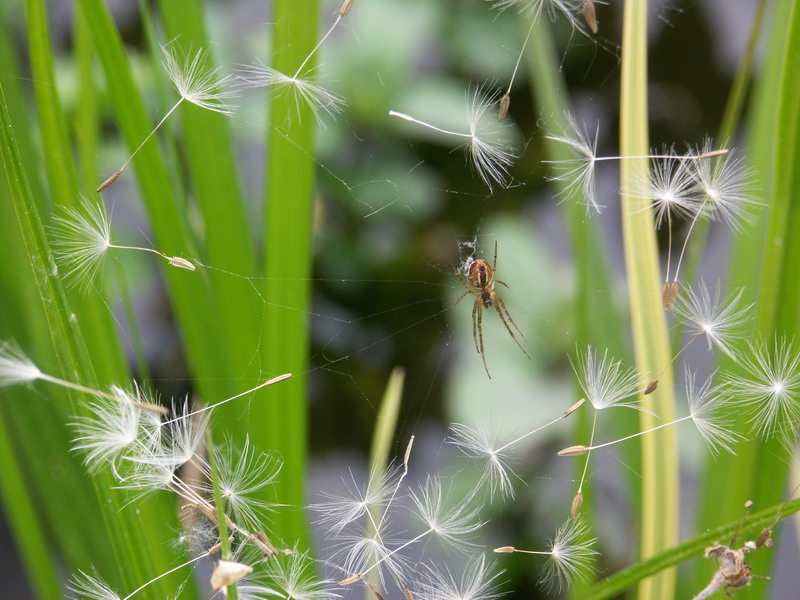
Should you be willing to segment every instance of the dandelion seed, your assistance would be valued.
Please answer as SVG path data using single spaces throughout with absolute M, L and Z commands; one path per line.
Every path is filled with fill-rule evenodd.
M 0 344 L 0 387 L 5 387 L 34 381 L 43 377 L 43 373 L 38 368 L 22 351 L 15 343 L 8 341 L 2 341 Z
M 689 166 L 689 161 L 676 159 L 660 159 L 653 161 L 645 182 L 634 180 L 631 190 L 624 194 L 637 199 L 644 199 L 651 208 L 656 221 L 656 226 L 660 228 L 666 220 L 668 233 L 667 259 L 664 290 L 670 289 L 664 300 L 664 305 L 670 311 L 675 299 L 671 297 L 671 289 L 668 285 L 671 269 L 672 245 L 672 223 L 674 217 L 683 218 L 694 216 L 699 208 L 693 193 L 695 188 L 693 172 Z
M 235 91 L 226 88 L 231 76 L 219 77 L 220 68 L 213 69 L 208 66 L 207 52 L 200 48 L 193 56 L 190 50 L 181 62 L 178 57 L 178 52 L 169 44 L 161 47 L 164 57 L 163 65 L 170 79 L 181 97 L 151 131 L 118 170 L 106 179 L 97 189 L 98 193 L 104 190 L 116 180 L 136 155 L 177 108 L 186 101 L 203 109 L 231 116 L 234 109 L 226 102 L 236 95 Z
M 72 424 L 78 435 L 74 442 L 72 450 L 86 452 L 83 462 L 90 474 L 95 474 L 106 466 L 110 467 L 115 477 L 121 479 L 119 470 L 120 462 L 124 455 L 139 443 L 151 448 L 159 441 L 140 427 L 142 414 L 141 403 L 155 403 L 147 398 L 142 390 L 138 387 L 131 393 L 114 385 L 111 392 L 117 399 L 99 398 L 89 406 L 92 416 L 77 416 Z
M 585 204 L 587 211 L 592 208 L 599 214 L 604 207 L 600 205 L 597 196 L 595 177 L 597 142 L 599 130 L 599 123 L 593 137 L 584 129 L 579 127 L 571 115 L 567 115 L 568 129 L 562 136 L 548 135 L 547 139 L 567 145 L 574 153 L 575 157 L 571 159 L 555 161 L 546 161 L 554 164 L 558 174 L 549 178 L 553 181 L 561 181 L 565 183 L 564 194 L 569 198 L 579 198 L 579 202 Z
M 469 458 L 483 461 L 484 465 L 480 483 L 488 482 L 492 496 L 497 488 L 505 496 L 513 497 L 514 492 L 510 476 L 516 476 L 510 466 L 509 447 L 501 448 L 487 429 L 475 430 L 465 425 L 459 424 L 451 424 L 452 434 L 448 440 Z
M 675 155 L 670 153 L 622 156 L 597 156 L 597 141 L 599 130 L 599 124 L 593 136 L 584 128 L 580 127 L 572 115 L 567 114 L 567 128 L 561 136 L 548 135 L 547 139 L 562 143 L 569 147 L 575 155 L 574 159 L 543 161 L 554 164 L 558 174 L 549 179 L 565 182 L 564 194 L 569 198 L 578 198 L 586 207 L 600 213 L 603 207 L 598 201 L 595 181 L 596 163 L 604 161 L 617 161 L 625 159 L 642 159 L 670 161 L 700 162 L 711 157 L 727 154 L 728 150 L 722 149 L 718 150 L 706 149 L 700 154 Z M 680 175 L 680 179 L 669 178 L 670 171 L 663 167 L 661 172 L 655 171 L 655 181 L 646 180 L 634 183 L 634 188 L 624 191 L 627 196 L 641 193 L 641 197 L 653 199 L 654 184 L 659 182 L 658 177 L 663 180 L 660 184 L 664 195 L 659 204 L 663 204 L 669 200 L 672 206 L 677 206 L 679 202 L 669 198 L 670 188 L 663 186 L 672 185 L 671 193 L 674 194 L 680 190 L 683 196 L 686 175 L 678 168 L 674 173 Z M 685 204 L 685 200 L 681 200 L 680 204 Z
M 64 277 L 68 286 L 75 286 L 87 291 L 100 272 L 100 268 L 107 251 L 111 249 L 139 251 L 155 254 L 166 260 L 172 266 L 189 270 L 196 270 L 195 265 L 186 259 L 168 256 L 152 248 L 118 245 L 111 243 L 110 236 L 111 232 L 110 219 L 102 202 L 96 202 L 85 196 L 81 196 L 78 207 L 64 207 L 64 216 L 57 216 L 54 221 L 53 232 L 56 259 L 64 270 Z
M 695 336 L 705 335 L 709 350 L 715 346 L 733 359 L 734 357 L 730 344 L 734 339 L 741 336 L 740 327 L 747 322 L 753 303 L 746 306 L 739 306 L 744 290 L 735 291 L 720 301 L 720 290 L 718 286 L 713 296 L 705 283 L 701 281 L 697 287 L 689 290 L 688 295 L 676 305 L 675 312 L 678 316 L 685 320 L 689 327 L 690 332 Z
M 64 277 L 68 284 L 86 289 L 97 276 L 106 253 L 111 245 L 110 237 L 111 231 L 110 220 L 102 202 L 93 202 L 87 197 L 82 195 L 77 207 L 64 207 L 64 216 L 55 217 L 53 230 L 55 255 L 64 272 Z
M 242 72 L 241 77 L 247 86 L 254 87 L 267 87 L 273 89 L 277 96 L 284 95 L 294 99 L 296 114 L 299 119 L 302 105 L 307 105 L 312 111 L 318 123 L 322 124 L 322 113 L 326 113 L 329 117 L 333 118 L 344 109 L 344 99 L 312 80 L 314 69 L 302 74 L 298 73 L 293 76 L 289 76 L 256 60 L 255 64 L 246 66 Z
M 174 472 L 177 468 L 195 458 L 197 450 L 203 443 L 208 425 L 208 416 L 203 414 L 189 418 L 174 419 L 161 423 L 162 430 L 159 438 L 161 442 L 157 448 L 142 447 L 137 454 L 129 457 L 129 459 L 140 464 L 161 468 Z M 189 400 L 187 395 L 180 410 L 178 405 L 173 404 L 173 413 L 189 413 Z
M 98 575 L 92 576 L 80 570 L 78 574 L 73 577 L 68 586 L 69 591 L 78 595 L 72 597 L 74 600 L 122 600 L 122 597 L 118 594 L 104 581 Z
M 726 410 L 729 406 L 728 400 L 722 392 L 721 386 L 711 386 L 713 376 L 700 386 L 696 386 L 694 373 L 687 367 L 685 372 L 686 394 L 690 414 L 655 427 L 632 434 L 619 439 L 597 445 L 583 446 L 572 446 L 559 451 L 558 456 L 573 456 L 585 454 L 591 451 L 617 444 L 658 430 L 691 419 L 713 453 L 717 453 L 720 447 L 729 452 L 734 453 L 730 446 L 740 438 L 731 431 L 731 424 L 727 418 Z
M 694 160 L 690 162 L 694 169 L 697 186 L 703 208 L 701 212 L 714 220 L 723 220 L 734 230 L 740 230 L 743 223 L 750 223 L 753 217 L 749 210 L 760 203 L 752 196 L 750 189 L 753 172 L 746 165 L 741 157 L 733 151 L 714 160 Z M 711 142 L 706 140 L 698 155 L 707 155 L 711 147 Z
M 469 133 L 450 131 L 417 119 L 409 115 L 391 110 L 388 115 L 394 116 L 449 136 L 465 139 L 464 145 L 466 153 L 473 167 L 490 190 L 494 182 L 502 187 L 508 187 L 511 178 L 509 169 L 516 157 L 508 144 L 500 138 L 501 130 L 497 120 L 489 117 L 489 112 L 496 98 L 476 89 L 467 96 L 468 115 L 467 120 Z
M 339 24 L 343 17 L 349 14 L 353 4 L 353 0 L 345 0 L 340 8 L 338 16 L 330 28 L 306 57 L 291 77 L 258 61 L 253 65 L 249 65 L 244 68 L 241 78 L 249 87 L 268 87 L 276 90 L 276 94 L 284 94 L 294 98 L 296 113 L 299 118 L 302 105 L 307 105 L 312 111 L 318 123 L 322 124 L 321 113 L 327 113 L 329 117 L 335 117 L 343 108 L 344 100 L 339 96 L 329 91 L 312 80 L 313 74 L 316 68 L 305 69 L 307 64 Z
M 411 497 L 415 506 L 415 515 L 428 527 L 428 531 L 421 535 L 434 534 L 446 545 L 455 549 L 465 550 L 474 545 L 469 541 L 469 537 L 484 524 L 479 519 L 478 507 L 474 506 L 472 496 L 468 496 L 452 506 L 447 507 L 447 497 L 443 489 L 442 481 L 437 477 L 428 477 L 423 485 L 417 492 L 411 490 Z
M 351 472 L 350 481 L 343 479 L 346 491 L 342 494 L 323 494 L 327 501 L 310 505 L 311 510 L 320 513 L 318 522 L 330 537 L 340 534 L 345 527 L 371 512 L 379 513 L 383 511 L 390 499 L 394 497 L 398 479 L 401 473 L 399 466 L 390 466 L 386 469 L 371 472 L 364 487 L 357 484 Z
M 408 538 L 399 536 L 390 529 L 390 524 L 387 519 L 383 519 L 379 530 L 341 536 L 339 544 L 332 557 L 333 564 L 339 565 L 342 572 L 353 575 L 338 583 L 343 587 L 364 579 L 367 572 L 376 571 L 378 580 L 384 587 L 389 579 L 401 584 L 409 569 L 413 569 L 414 563 L 401 552 L 408 546 Z
M 45 381 L 69 389 L 97 397 L 118 401 L 121 398 L 114 393 L 109 393 L 91 388 L 44 373 L 23 353 L 15 343 L 6 341 L 0 341 L 0 388 L 39 380 Z M 163 414 L 167 410 L 157 404 L 136 401 L 136 406 L 152 412 Z
M 558 592 L 570 587 L 576 580 L 585 581 L 593 571 L 592 562 L 598 553 L 590 547 L 595 543 L 595 538 L 588 539 L 589 531 L 588 525 L 581 519 L 570 519 L 556 530 L 555 538 L 549 541 L 549 556 L 539 582 L 550 590 Z
M 177 52 L 173 52 L 169 44 L 161 47 L 165 58 L 163 65 L 170 79 L 183 99 L 203 109 L 231 116 L 235 109 L 225 102 L 236 96 L 236 92 L 231 89 L 225 89 L 232 79 L 230 75 L 223 77 L 219 75 L 221 67 L 213 68 L 209 67 L 207 52 L 203 49 L 199 49 L 191 57 L 191 50 L 186 54 L 182 62 L 178 60 Z
M 314 563 L 309 557 L 307 552 L 299 553 L 296 548 L 285 553 L 281 554 L 266 562 L 264 571 L 259 574 L 259 579 L 263 579 L 268 582 L 258 590 L 259 597 L 272 597 L 284 600 L 333 600 L 340 596 L 328 588 L 333 582 L 326 580 L 320 580 L 316 577 Z M 255 586 L 249 589 L 244 589 L 245 593 L 252 593 L 256 591 Z M 240 593 L 243 586 L 237 586 Z
M 232 516 L 235 521 L 252 525 L 260 522 L 260 513 L 273 509 L 273 505 L 257 496 L 267 487 L 274 483 L 281 469 L 282 465 L 280 461 L 251 447 L 248 435 L 242 448 L 235 448 L 230 438 L 223 444 L 215 447 L 218 481 L 226 513 Z M 210 467 L 204 461 L 201 467 L 210 481 L 211 477 Z M 213 495 L 213 488 L 209 485 L 205 490 L 209 495 Z
M 425 574 L 423 579 L 417 583 L 414 596 L 418 600 L 494 600 L 502 595 L 498 588 L 498 578 L 503 572 L 493 572 L 488 565 L 484 555 L 480 555 L 467 563 L 461 576 L 457 578 L 447 569 L 429 568 Z
M 522 13 L 527 14 L 531 22 L 520 50 L 506 91 L 501 97 L 497 120 L 502 121 L 507 114 L 510 104 L 510 94 L 523 56 L 535 26 L 538 21 L 543 10 L 546 10 L 553 19 L 558 12 L 566 16 L 571 26 L 579 31 L 583 31 L 580 23 L 573 12 L 569 2 L 562 0 L 496 0 L 493 4 L 495 9 L 502 11 L 514 6 L 518 7 Z M 594 31 L 596 34 L 596 22 Z
M 731 446 L 740 440 L 740 436 L 732 431 L 732 423 L 729 417 L 730 411 L 730 405 L 729 400 L 723 392 L 722 386 L 712 386 L 713 375 L 706 380 L 701 386 L 695 386 L 695 374 L 687 367 L 685 371 L 685 391 L 689 407 L 690 417 L 712 453 L 716 454 L 720 448 L 732 454 L 736 454 Z
M 550 17 L 554 19 L 559 14 L 566 17 L 572 28 L 577 30 L 582 31 L 582 26 L 577 14 L 577 7 L 582 2 L 569 0 L 494 0 L 492 3 L 494 8 L 499 11 L 503 11 L 510 8 L 515 7 L 521 12 L 529 15 L 534 22 L 538 21 L 542 12 L 547 12 Z
M 622 365 L 621 361 L 615 361 L 605 350 L 601 359 L 592 347 L 588 346 L 585 354 L 579 354 L 575 362 L 570 361 L 579 383 L 584 392 L 586 398 L 597 411 L 615 407 L 627 407 L 639 410 L 645 410 L 634 401 L 623 401 L 639 393 L 643 390 L 641 383 L 642 377 L 636 369 Z
M 740 402 L 751 408 L 751 421 L 759 437 L 770 438 L 777 434 L 793 431 L 800 417 L 800 353 L 795 349 L 794 344 L 786 339 L 776 337 L 772 349 L 764 342 L 751 343 L 749 347 L 751 356 L 742 358 L 740 364 L 747 375 L 727 375 L 728 394 L 734 402 Z
M 339 585 L 349 585 L 364 578 L 369 572 L 380 568 L 389 561 L 396 561 L 400 552 L 433 534 L 448 548 L 464 552 L 476 545 L 468 539 L 484 524 L 478 518 L 478 508 L 473 505 L 473 497 L 470 495 L 453 505 L 448 507 L 447 499 L 442 487 L 441 480 L 437 477 L 428 477 L 419 490 L 409 492 L 414 505 L 413 515 L 427 527 L 423 532 L 395 547 L 361 571 L 346 570 L 354 575 L 339 582 Z M 372 547 L 381 551 L 387 549 L 385 536 L 382 535 Z M 399 563 L 396 563 L 392 570 L 399 569 Z
M 739 230 L 743 222 L 751 221 L 752 217 L 748 212 L 750 207 L 759 204 L 752 196 L 749 190 L 752 173 L 734 152 L 725 153 L 709 151 L 712 142 L 708 139 L 698 153 L 690 153 L 691 163 L 694 173 L 696 188 L 699 198 L 699 208 L 687 232 L 677 265 L 673 281 L 677 282 L 689 239 L 699 218 L 705 216 L 715 220 L 719 219 L 725 221 L 734 230 Z M 709 157 L 717 157 L 713 162 Z
M 571 456 L 591 452 L 595 434 L 598 411 L 612 407 L 627 407 L 639 410 L 645 410 L 634 401 L 625 402 L 624 400 L 642 391 L 640 383 L 641 376 L 638 371 L 608 357 L 608 350 L 600 360 L 594 349 L 588 345 L 585 355 L 579 354 L 575 362 L 570 361 L 579 383 L 587 399 L 595 409 L 590 437 L 589 446 L 572 447 L 561 451 L 558 455 Z M 582 495 L 582 487 L 587 477 L 590 460 L 589 455 L 585 462 L 577 493 Z
M 511 482 L 511 476 L 517 477 L 509 465 L 510 461 L 509 452 L 510 448 L 523 440 L 547 427 L 569 416 L 583 404 L 584 400 L 580 400 L 555 419 L 520 436 L 502 446 L 497 443 L 487 429 L 475 430 L 465 425 L 459 424 L 451 425 L 452 434 L 447 441 L 457 447 L 468 458 L 479 460 L 485 464 L 479 485 L 485 482 L 489 483 L 491 496 L 497 488 L 504 495 L 513 497 L 514 491 Z
M 494 549 L 494 553 L 517 553 L 543 555 L 548 557 L 539 582 L 550 592 L 559 593 L 571 586 L 577 580 L 585 581 L 593 571 L 592 563 L 598 552 L 591 548 L 597 538 L 589 538 L 589 527 L 582 518 L 571 518 L 558 528 L 554 539 L 548 539 L 548 551 L 525 550 L 516 548 L 512 546 L 505 546 Z

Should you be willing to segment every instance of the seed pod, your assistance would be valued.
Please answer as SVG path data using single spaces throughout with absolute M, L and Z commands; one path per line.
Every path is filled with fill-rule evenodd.
M 593 0 L 584 0 L 583 6 L 583 10 L 584 18 L 589 28 L 593 34 L 597 34 L 598 30 L 598 26 L 596 18 L 595 6 L 594 5 Z
M 496 548 L 492 551 L 495 553 L 512 553 L 516 551 L 515 547 L 511 546 L 504 546 Z
M 340 17 L 344 17 L 344 16 L 348 15 L 352 7 L 354 0 L 344 0 L 344 1 L 340 9 Z
M 497 120 L 499 122 L 503 121 L 506 116 L 510 106 L 510 96 L 508 92 L 500 98 L 498 114 Z
M 574 520 L 580 513 L 582 507 L 583 501 L 583 497 L 582 492 L 578 492 L 573 498 L 571 507 L 570 516 Z
M 110 176 L 99 185 L 96 190 L 97 193 L 100 193 L 117 180 L 120 175 L 122 171 L 118 170 Z
M 659 383 L 659 379 L 654 379 L 648 384 L 643 393 L 643 395 L 648 395 L 654 392 L 657 388 Z
M 170 265 L 180 268 L 192 271 L 197 270 L 194 264 L 187 260 L 179 257 L 169 257 L 168 260 Z
M 558 452 L 558 456 L 577 456 L 586 454 L 590 449 L 583 445 L 575 445 L 563 449 Z
M 580 400 L 575 403 L 570 407 L 562 414 L 562 418 L 566 418 L 579 408 L 585 401 L 585 400 L 586 399 L 582 398 Z

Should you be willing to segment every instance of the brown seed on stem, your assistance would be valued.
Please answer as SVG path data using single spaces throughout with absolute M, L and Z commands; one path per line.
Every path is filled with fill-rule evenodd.
M 106 189 L 110 185 L 115 182 L 122 172 L 121 168 L 106 179 L 97 187 L 96 192 L 99 193 Z
M 497 118 L 498 122 L 503 121 L 507 114 L 510 106 L 510 96 L 508 91 L 500 98 L 499 105 L 498 116 Z
M 573 519 L 577 518 L 580 513 L 582 507 L 583 501 L 583 496 L 582 492 L 577 492 L 572 501 L 570 513 L 570 517 Z
M 354 0 L 344 0 L 344 1 L 340 9 L 340 17 L 343 17 L 350 13 Z
M 585 454 L 591 449 L 583 445 L 575 445 L 563 449 L 558 452 L 558 456 L 577 456 Z
M 648 395 L 654 392 L 657 388 L 659 383 L 659 379 L 654 379 L 648 384 L 643 393 L 643 395 Z
M 570 415 L 576 410 L 585 402 L 585 398 L 582 398 L 570 407 L 562 414 L 562 418 L 566 418 Z
M 502 546 L 504 547 L 499 547 L 494 549 L 493 552 L 496 553 L 512 553 L 516 551 L 515 547 L 511 546 Z
M 595 8 L 593 0 L 584 0 L 583 6 L 583 10 L 584 18 L 589 28 L 593 34 L 597 34 L 598 30 L 598 24 L 596 19 L 596 15 Z

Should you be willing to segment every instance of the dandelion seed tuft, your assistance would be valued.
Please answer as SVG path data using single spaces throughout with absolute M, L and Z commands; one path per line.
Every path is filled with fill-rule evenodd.
M 42 373 L 39 369 L 22 351 L 15 342 L 7 341 L 0 341 L 0 388 L 30 382 L 38 379 L 42 377 Z
M 97 575 L 92 576 L 80 570 L 77 575 L 74 575 L 68 585 L 69 591 L 77 595 L 70 597 L 74 600 L 122 600 L 122 597 L 118 594 L 104 581 Z
M 447 569 L 429 568 L 413 592 L 416 600 L 493 600 L 502 595 L 498 588 L 498 578 L 502 572 L 492 572 L 483 554 L 465 564 L 463 573 L 460 577 L 456 577 Z
M 316 577 L 314 563 L 309 557 L 307 552 L 302 553 L 294 549 L 276 556 L 265 563 L 263 572 L 259 573 L 258 580 L 265 583 L 258 586 L 237 586 L 240 593 L 244 591 L 247 597 L 271 597 L 286 600 L 333 600 L 339 596 L 329 588 L 333 582 L 326 580 L 321 580 Z M 251 594 L 258 589 L 258 595 Z
M 323 113 L 334 119 L 342 110 L 345 104 L 343 98 L 331 92 L 321 85 L 311 80 L 315 69 L 311 69 L 302 74 L 298 73 L 293 76 L 289 76 L 258 61 L 254 64 L 245 66 L 242 71 L 240 77 L 245 86 L 259 88 L 264 87 L 271 88 L 276 96 L 285 96 L 294 100 L 296 116 L 300 118 L 301 110 L 304 105 L 311 109 L 318 123 L 322 124 Z
M 720 301 L 720 291 L 719 286 L 713 295 L 706 284 L 702 281 L 695 287 L 690 289 L 674 307 L 675 314 L 682 318 L 689 326 L 690 333 L 696 336 L 704 335 L 707 339 L 709 351 L 713 345 L 732 358 L 734 358 L 733 350 L 730 345 L 733 340 L 741 336 L 740 326 L 747 322 L 753 305 L 741 306 L 740 302 L 744 289 L 735 291 Z
M 447 441 L 455 446 L 467 457 L 483 463 L 483 470 L 480 483 L 488 483 L 492 497 L 497 489 L 505 496 L 514 497 L 514 491 L 511 481 L 511 476 L 516 476 L 509 465 L 510 459 L 508 447 L 501 448 L 487 429 L 475 430 L 463 424 L 451 424 L 451 435 Z
M 443 489 L 443 485 L 440 478 L 431 476 L 427 478 L 425 482 L 419 490 L 410 492 L 415 506 L 415 514 L 442 542 L 445 546 L 462 551 L 474 546 L 469 537 L 484 525 L 479 519 L 478 507 L 474 505 L 472 496 L 468 496 L 455 504 L 448 507 L 448 498 Z
M 76 207 L 65 207 L 63 216 L 55 216 L 53 230 L 53 243 L 56 259 L 62 269 L 67 286 L 87 290 L 99 274 L 103 259 L 111 245 L 110 237 L 111 231 L 111 222 L 102 201 L 94 201 L 82 195 Z
M 701 159 L 691 161 L 703 212 L 713 220 L 723 220 L 734 230 L 740 230 L 743 224 L 752 222 L 753 217 L 749 209 L 759 204 L 750 191 L 752 172 L 735 152 L 732 151 L 713 160 Z M 711 150 L 712 146 L 709 139 L 698 153 L 703 154 Z
M 90 474 L 95 474 L 108 465 L 117 479 L 121 479 L 120 468 L 122 459 L 129 453 L 138 453 L 150 451 L 158 444 L 158 428 L 146 427 L 147 421 L 142 419 L 143 411 L 141 407 L 142 403 L 155 404 L 154 399 L 147 398 L 144 391 L 137 387 L 132 393 L 114 385 L 111 389 L 111 398 L 99 395 L 89 406 L 91 416 L 78 416 L 71 424 L 78 435 L 71 448 L 75 451 L 85 452 L 83 463 Z M 137 448 L 137 443 L 143 447 Z
M 218 472 L 218 482 L 226 512 L 237 522 L 252 525 L 260 521 L 261 514 L 272 509 L 273 505 L 259 497 L 263 490 L 275 482 L 282 466 L 280 461 L 253 448 L 247 436 L 242 448 L 237 448 L 231 439 L 227 439 L 225 443 L 215 447 L 216 461 Z M 207 477 L 211 479 L 210 467 L 204 463 L 203 468 Z M 214 490 L 210 485 L 206 490 L 212 496 Z
M 506 188 L 510 183 L 511 177 L 509 170 L 516 156 L 507 142 L 503 139 L 501 125 L 496 119 L 490 116 L 490 112 L 496 100 L 496 95 L 488 94 L 477 88 L 467 94 L 467 121 L 469 132 L 465 133 L 447 130 L 417 119 L 409 115 L 395 111 L 389 111 L 390 116 L 397 117 L 449 136 L 465 139 L 464 147 L 471 164 L 485 184 L 491 189 L 494 183 Z
M 560 592 L 571 586 L 576 580 L 586 580 L 592 571 L 592 560 L 599 553 L 591 548 L 596 538 L 589 538 L 589 527 L 582 518 L 574 518 L 567 521 L 557 530 L 554 538 L 549 541 L 549 556 L 539 582 L 551 592 Z
M 597 141 L 599 125 L 592 138 L 585 129 L 579 127 L 573 116 L 567 114 L 568 128 L 561 136 L 549 135 L 548 139 L 567 145 L 574 154 L 574 158 L 563 160 L 550 161 L 554 166 L 557 174 L 549 179 L 564 182 L 565 186 L 563 193 L 567 199 L 575 199 L 586 206 L 587 210 L 593 209 L 599 214 L 604 207 L 599 204 L 595 181 Z
M 711 386 L 713 375 L 701 385 L 697 386 L 695 382 L 695 374 L 686 366 L 685 373 L 685 391 L 691 418 L 710 450 L 715 454 L 721 449 L 731 453 L 736 454 L 731 446 L 739 441 L 740 437 L 732 430 L 733 423 L 729 417 L 730 411 L 730 404 L 729 399 L 723 392 L 723 386 Z
M 236 92 L 232 89 L 226 89 L 226 85 L 230 83 L 231 76 L 219 77 L 220 67 L 212 68 L 208 66 L 208 53 L 203 49 L 199 49 L 193 55 L 190 49 L 181 60 L 178 55 L 178 48 L 171 43 L 163 46 L 164 62 L 162 63 L 170 79 L 183 99 L 201 108 L 229 116 L 233 114 L 234 110 L 226 101 L 236 96 Z
M 768 438 L 793 431 L 800 417 L 800 354 L 793 343 L 784 338 L 776 338 L 771 348 L 766 342 L 749 343 L 750 356 L 742 357 L 740 364 L 745 371 L 744 375 L 726 375 L 727 391 L 733 402 L 740 402 L 751 409 L 750 421 L 759 437 Z
M 680 160 L 681 157 L 676 156 L 672 158 L 661 158 L 652 160 L 649 173 L 640 178 L 635 178 L 630 188 L 625 191 L 625 195 L 646 200 L 653 213 L 657 227 L 661 227 L 665 221 L 669 223 L 676 218 L 691 218 L 697 213 L 700 205 L 697 201 L 695 193 L 695 173 L 690 164 L 691 160 Z
M 586 398 L 597 411 L 613 407 L 627 407 L 639 410 L 645 410 L 634 401 L 624 401 L 642 391 L 642 377 L 636 369 L 622 365 L 621 361 L 616 361 L 608 355 L 607 349 L 601 358 L 596 350 L 588 346 L 586 352 L 578 355 L 577 359 L 571 362 L 580 385 L 584 392 Z

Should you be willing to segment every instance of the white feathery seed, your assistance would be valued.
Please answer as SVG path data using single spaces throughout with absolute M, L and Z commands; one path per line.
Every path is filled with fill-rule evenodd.
M 639 410 L 644 410 L 635 400 L 625 401 L 626 399 L 636 395 L 643 391 L 642 377 L 636 369 L 624 366 L 621 362 L 609 357 L 606 349 L 601 358 L 596 350 L 589 345 L 585 353 L 579 353 L 575 361 L 570 360 L 577 378 L 586 398 L 597 411 L 613 407 L 627 407 Z

